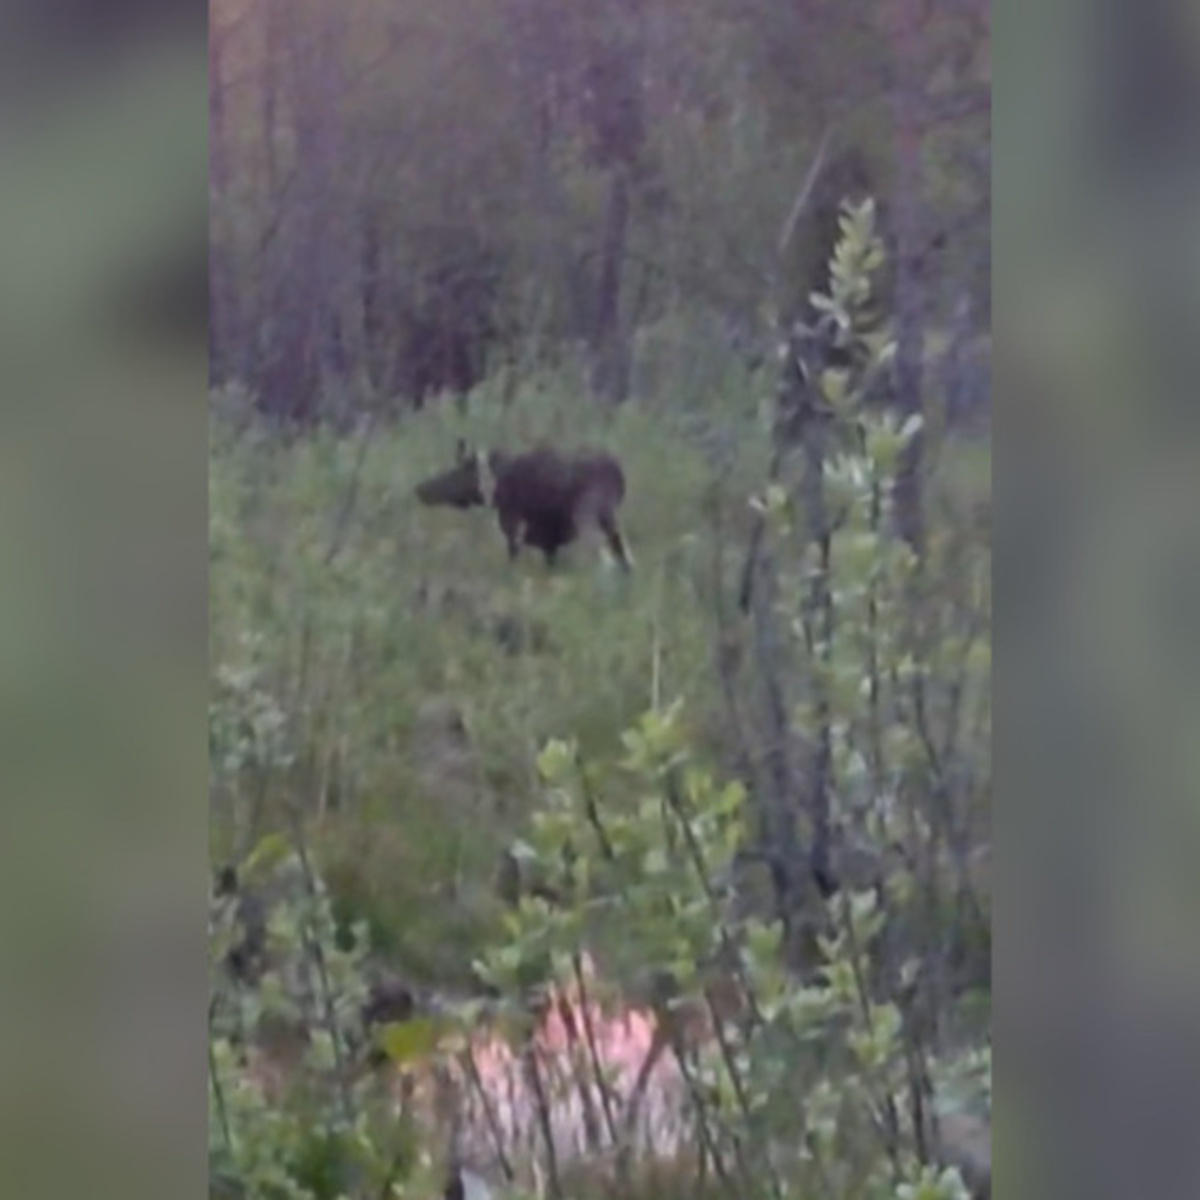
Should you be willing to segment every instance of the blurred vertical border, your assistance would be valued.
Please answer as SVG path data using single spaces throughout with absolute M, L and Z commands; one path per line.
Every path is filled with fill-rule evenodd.
M 996 405 L 999 613 L 999 854 L 997 1195 L 1070 1197 L 1200 1197 L 1200 941 L 1196 936 L 1200 857 L 1200 456 L 1195 427 L 1200 398 L 1200 8 L 1183 0 L 1015 0 L 996 11 Z
M 201 1196 L 206 1188 L 205 1008 L 207 1003 L 206 932 L 207 10 L 197 3 L 68 0 L 9 1 L 0 6 L 0 702 L 0 1021 L 0 1176 L 11 1195 Z
M 0 701 L 5 799 L 0 838 L 0 1162 L 13 1194 L 198 1195 L 205 1186 L 204 1014 L 207 364 L 206 11 L 194 5 L 40 1 L 0 9 Z M 1200 1196 L 1200 1003 L 1200 946 L 1196 938 L 1200 810 L 1200 452 L 1194 432 L 1200 338 L 1200 17 L 1185 0 L 1013 0 L 996 12 L 996 408 L 1001 740 L 998 1195 Z

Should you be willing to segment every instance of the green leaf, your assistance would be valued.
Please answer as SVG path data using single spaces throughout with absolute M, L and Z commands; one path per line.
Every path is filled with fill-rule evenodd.
M 714 811 L 723 817 L 734 817 L 743 810 L 747 796 L 747 789 L 740 781 L 734 780 L 722 788 L 718 795 L 714 804 Z
M 782 937 L 782 925 L 778 922 L 767 924 L 761 921 L 755 921 L 748 924 L 746 931 L 749 952 L 754 960 L 765 963 L 771 961 L 778 952 Z
M 663 847 L 655 846 L 649 849 L 643 857 L 642 868 L 645 875 L 655 877 L 665 874 L 670 867 Z
M 406 1065 L 433 1054 L 444 1031 L 443 1022 L 432 1016 L 422 1016 L 399 1023 L 393 1023 L 383 1026 L 377 1035 L 379 1044 L 391 1061 L 399 1065 Z
M 915 1183 L 904 1183 L 899 1185 L 896 1192 L 897 1200 L 969 1200 L 970 1194 L 956 1168 L 944 1168 L 939 1172 L 936 1167 L 925 1166 Z
M 510 844 L 509 853 L 518 863 L 536 863 L 539 859 L 539 853 L 527 842 L 517 838 Z
M 286 859 L 291 852 L 291 845 L 286 833 L 273 833 L 265 836 L 258 842 L 245 861 L 245 870 L 247 874 L 256 876 L 268 873 Z
M 828 368 L 821 374 L 820 384 L 822 393 L 834 409 L 839 411 L 845 407 L 849 393 L 849 372 L 844 369 Z
M 550 784 L 563 782 L 574 770 L 577 753 L 577 748 L 573 742 L 557 739 L 553 739 L 544 746 L 538 757 L 537 764 L 539 773 L 545 782 Z

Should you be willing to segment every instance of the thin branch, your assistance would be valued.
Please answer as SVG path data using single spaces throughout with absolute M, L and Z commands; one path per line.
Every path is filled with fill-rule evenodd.
M 618 1141 L 618 1132 L 608 1087 L 603 1075 L 603 1070 L 590 1009 L 590 1000 L 580 955 L 577 950 L 572 956 L 572 967 L 578 991 L 586 1044 L 592 1068 L 596 1078 L 606 1123 L 611 1141 L 615 1145 Z
M 481 1103 L 493 1142 L 499 1164 L 506 1180 L 510 1185 L 515 1179 L 515 1172 L 506 1150 L 501 1126 L 490 1096 L 484 1084 L 474 1057 L 473 1050 L 469 1046 L 463 1053 L 462 1060 L 470 1083 Z
M 212 1024 L 217 1010 L 218 998 L 215 994 L 210 1001 L 208 1020 L 208 1057 L 209 1079 L 213 1093 L 223 1140 L 232 1158 L 236 1158 L 236 1146 L 232 1131 L 223 1085 L 217 1065 L 213 1044 Z
M 840 910 L 847 939 L 847 948 L 861 1019 L 869 1038 L 875 1039 L 875 1023 L 872 1012 L 869 988 L 862 967 L 864 948 L 861 944 L 852 914 L 852 900 L 850 892 L 842 892 Z M 894 1179 L 898 1182 L 901 1177 L 899 1157 L 899 1118 L 893 1098 L 886 1090 L 882 1102 L 884 1128 L 878 1130 L 882 1135 L 892 1167 Z M 872 1110 L 869 1116 L 879 1129 L 879 1115 Z
M 758 511 L 755 516 L 741 573 L 738 600 L 739 610 L 745 615 L 751 611 L 753 600 L 753 590 L 762 551 L 762 545 L 766 532 L 766 514 Z M 777 484 L 781 478 L 790 447 L 784 438 L 777 438 L 768 467 L 767 480 L 768 486 Z
M 522 1059 L 527 1079 L 533 1093 L 535 1102 L 535 1112 L 545 1151 L 545 1158 L 548 1177 L 548 1188 L 550 1200 L 562 1200 L 563 1192 L 550 1112 L 550 1102 L 546 1092 L 533 1043 L 529 1040 L 523 1050 Z
M 787 217 L 781 229 L 777 245 L 778 257 L 782 259 L 790 244 L 800 218 L 808 204 L 823 166 L 834 127 L 828 126 L 823 133 L 820 143 Z
M 310 910 L 304 923 L 304 935 L 305 948 L 316 968 L 320 987 L 323 1012 L 323 1021 L 330 1038 L 334 1055 L 339 1097 L 347 1125 L 353 1125 L 354 1113 L 351 1101 L 344 1053 L 337 1026 L 333 996 L 323 949 L 312 928 L 312 915 Z M 288 810 L 293 829 L 293 836 L 310 904 L 315 904 L 318 898 L 316 883 L 299 815 L 290 805 Z
M 363 467 L 376 425 L 381 406 L 378 402 L 370 406 L 359 441 L 354 465 L 342 506 L 334 525 L 334 530 L 323 561 L 323 567 L 329 567 L 341 549 L 357 499 Z

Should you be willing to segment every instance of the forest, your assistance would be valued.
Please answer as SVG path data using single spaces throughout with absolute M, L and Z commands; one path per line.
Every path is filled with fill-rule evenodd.
M 945 1200 L 991 1196 L 991 673 L 990 8 L 979 0 L 612 0 L 577 6 L 544 0 L 212 0 L 210 7 L 210 904 L 209 1195 L 224 1198 L 416 1198 Z

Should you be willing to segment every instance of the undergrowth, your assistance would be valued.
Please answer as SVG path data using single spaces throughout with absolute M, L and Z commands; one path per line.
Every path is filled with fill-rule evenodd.
M 702 958 L 740 938 L 751 947 L 737 986 L 772 1009 L 707 1069 L 713 1160 L 733 1163 L 733 1189 L 749 1187 L 746 1145 L 776 1148 L 788 1128 L 787 1097 L 802 1063 L 816 1126 L 781 1162 L 798 1178 L 839 1181 L 834 1196 L 956 1196 L 957 1184 L 914 1165 L 912 1137 L 894 1110 L 905 1088 L 932 1088 L 960 1052 L 986 1041 L 987 888 L 981 864 L 990 818 L 990 601 L 986 450 L 944 435 L 929 439 L 924 459 L 929 541 L 920 564 L 885 530 L 889 480 L 913 428 L 901 428 L 865 406 L 866 380 L 888 353 L 883 341 L 856 330 L 857 272 L 872 261 L 870 217 L 847 215 L 832 300 L 853 335 L 854 368 L 822 382 L 841 441 L 818 467 L 824 508 L 835 520 L 822 557 L 803 483 L 771 478 L 772 437 L 763 380 L 735 370 L 686 415 L 658 395 L 608 413 L 579 396 L 564 373 L 529 377 L 506 404 L 501 380 L 482 386 L 464 405 L 437 404 L 401 423 L 287 439 L 243 417 L 238 396 L 215 397 L 210 482 L 212 858 L 237 863 L 277 832 L 300 844 L 327 895 L 312 897 L 361 994 L 372 963 L 448 992 L 489 982 L 501 1002 L 525 1005 L 530 981 L 562 970 L 583 943 L 606 952 L 614 982 L 634 992 L 647 972 L 667 968 L 676 989 L 703 998 Z M 532 553 L 511 564 L 492 514 L 421 508 L 413 487 L 450 462 L 459 436 L 479 445 L 601 445 L 621 457 L 629 488 L 620 516 L 637 567 L 626 577 L 590 541 L 573 546 L 553 571 Z M 758 796 L 779 754 L 801 764 L 798 787 L 813 787 L 850 856 L 828 921 L 805 916 L 795 929 L 761 903 L 732 916 L 714 900 L 714 879 L 728 892 L 745 846 L 771 841 L 769 822 L 782 804 L 816 811 L 817 800 Z M 523 904 L 515 917 L 500 901 L 506 851 L 517 845 L 525 866 L 550 877 L 569 861 L 566 913 Z M 734 601 L 757 523 L 776 584 L 769 606 L 747 618 Z M 760 693 L 787 660 L 796 679 L 780 715 L 763 709 Z M 375 1172 L 393 1161 L 352 1121 Z M 624 858 L 604 851 L 602 829 L 625 831 Z M 816 1041 L 828 1049 L 788 1061 L 779 1048 Z M 603 822 L 588 808 L 591 771 L 603 796 Z M 290 1125 L 279 1134 L 293 1156 L 307 1152 Z M 765 1194 L 788 1195 L 784 1175 L 772 1174 Z M 320 1186 L 281 1194 L 338 1196 Z M 777 642 L 764 650 L 760 626 L 770 625 Z

